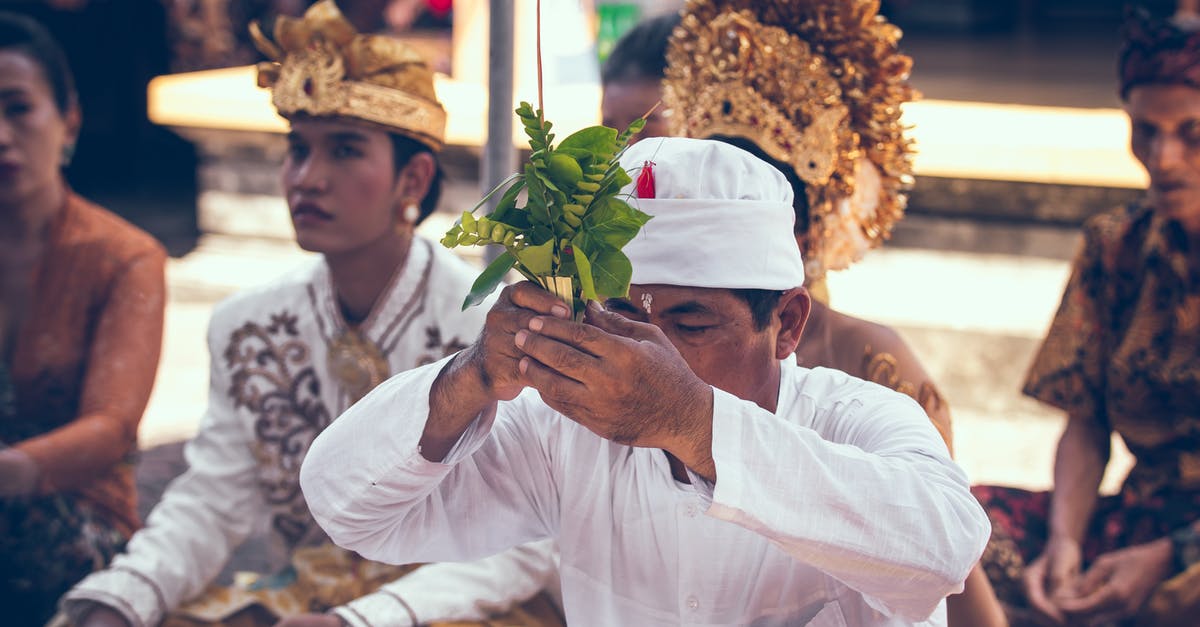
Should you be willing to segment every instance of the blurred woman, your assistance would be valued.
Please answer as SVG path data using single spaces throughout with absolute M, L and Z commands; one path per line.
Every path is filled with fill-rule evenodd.
M 42 27 L 28 18 L 0 12 L 0 603 L 6 620 L 19 624 L 43 624 L 53 613 L 58 597 L 87 573 L 105 566 L 138 526 L 131 458 L 136 449 L 137 430 L 152 388 L 160 352 L 165 301 L 164 250 L 153 238 L 113 214 L 73 194 L 61 173 L 73 152 L 82 119 L 72 77 L 60 47 Z
M 795 189 L 795 236 L 806 263 L 806 283 L 814 302 L 796 357 L 801 366 L 834 368 L 907 394 L 923 407 L 949 448 L 953 449 L 949 407 L 915 355 L 894 330 L 886 326 L 849 316 L 830 308 L 824 279 L 827 272 L 845 269 L 881 242 L 904 211 L 906 190 L 912 179 L 911 148 L 900 119 L 900 105 L 915 96 L 907 81 L 912 60 L 898 51 L 899 30 L 877 15 L 878 3 L 868 0 L 833 3 L 810 1 L 690 0 L 670 41 L 663 97 L 671 134 L 722 140 L 755 154 L 783 172 Z M 965 591 L 948 599 L 949 623 L 973 627 L 1004 624 L 1003 614 L 980 568 L 968 578 Z
M 291 124 L 281 178 L 299 247 L 322 254 L 320 260 L 266 286 L 240 293 L 218 306 L 209 327 L 211 365 L 209 406 L 196 437 L 184 449 L 190 468 L 172 484 L 112 568 L 85 579 L 66 596 L 65 610 L 82 625 L 259 625 L 344 625 L 421 624 L 442 620 L 481 620 L 538 594 L 553 569 L 549 545 L 521 547 L 474 564 L 441 564 L 417 569 L 373 563 L 332 545 L 311 517 L 299 486 L 298 471 L 312 441 L 341 413 L 387 377 L 454 352 L 476 336 L 488 308 L 461 309 L 477 271 L 413 231 L 437 206 L 442 181 L 437 156 L 443 140 L 445 113 L 435 96 L 432 73 L 418 54 L 396 38 L 358 34 L 330 0 L 322 0 L 300 18 L 278 18 L 271 38 L 256 32 L 257 44 L 272 61 L 260 66 L 259 82 L 271 88 L 274 106 Z M 285 557 L 248 585 L 210 586 L 233 552 L 252 531 L 269 528 L 272 553 Z M 557 612 L 539 596 L 528 607 L 514 609 L 508 624 L 558 624 Z
M 983 562 L 1014 623 L 1194 625 L 1200 613 L 1200 418 L 1200 31 L 1159 23 L 1138 12 L 1128 20 L 1120 66 L 1120 92 L 1131 123 L 1131 149 L 1150 175 L 1150 186 L 1142 201 L 1090 219 L 1084 226 L 1084 240 L 1056 316 L 1026 379 L 1024 393 L 1066 411 L 1068 421 L 1056 451 L 1053 491 L 1037 493 L 998 487 L 978 487 L 975 491 L 993 519 L 993 536 Z M 1099 497 L 1098 490 L 1109 456 L 1112 433 L 1119 433 L 1136 460 L 1118 495 Z

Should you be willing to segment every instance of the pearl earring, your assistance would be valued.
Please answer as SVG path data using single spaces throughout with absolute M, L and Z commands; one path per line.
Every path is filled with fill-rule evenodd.
M 414 224 L 420 219 L 420 209 L 416 203 L 409 203 L 403 208 L 402 219 L 406 222 Z

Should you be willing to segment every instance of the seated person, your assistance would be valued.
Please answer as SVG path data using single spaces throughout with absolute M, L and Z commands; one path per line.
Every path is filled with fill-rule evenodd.
M 44 27 L 26 17 L 0 11 L 0 606 L 5 624 L 42 625 L 53 615 L 59 596 L 91 571 L 104 567 L 138 527 L 132 459 L 136 449 L 138 427 L 151 392 L 160 353 L 165 301 L 165 251 L 150 235 L 72 192 L 62 173 L 71 158 L 81 122 L 79 100 L 65 55 Z
M 906 194 L 912 175 L 911 141 L 900 119 L 901 106 L 914 97 L 908 74 L 912 59 L 901 52 L 893 26 L 875 14 L 879 3 L 863 0 L 829 3 L 802 3 L 787 11 L 774 10 L 786 0 L 767 2 L 744 0 L 692 0 L 675 29 L 648 23 L 646 28 L 669 36 L 663 98 L 672 134 L 725 141 L 749 151 L 782 171 L 794 189 L 795 237 L 805 259 L 805 284 L 815 298 L 797 358 L 801 366 L 834 368 L 910 395 L 919 402 L 953 452 L 951 409 L 914 352 L 892 327 L 848 315 L 831 306 L 825 284 L 826 272 L 850 268 L 869 248 L 880 245 L 904 213 Z M 961 593 L 948 599 L 950 624 L 965 627 L 996 627 L 1004 624 L 1003 612 L 981 569 L 974 570 Z M 615 94 L 648 99 L 645 89 L 625 88 Z M 661 44 L 641 43 L 646 52 L 664 53 Z M 606 95 L 604 104 L 621 111 L 619 98 Z M 606 67 L 610 74 L 629 76 L 632 72 Z M 628 40 L 632 43 L 655 41 L 645 36 Z M 734 40 L 726 35 L 731 29 L 741 34 Z M 609 62 L 638 55 L 616 55 Z M 718 50 L 721 63 L 712 63 Z
M 484 310 L 461 311 L 462 298 L 476 274 L 469 265 L 413 233 L 416 226 L 435 209 L 440 191 L 439 152 L 446 116 L 434 93 L 432 74 L 418 55 L 398 39 L 358 35 L 329 0 L 312 6 L 303 19 L 279 19 L 272 39 L 260 38 L 260 45 L 275 62 L 262 66 L 260 79 L 273 89 L 273 103 L 291 125 L 281 179 L 300 247 L 321 254 L 321 259 L 271 284 L 236 295 L 217 307 L 209 327 L 211 363 L 209 406 L 196 437 L 185 447 L 189 469 L 170 485 L 142 528 L 108 569 L 87 578 L 65 596 L 65 611 L 82 625 L 273 624 L 280 619 L 297 624 L 404 625 L 445 620 L 481 620 L 538 594 L 553 571 L 551 546 L 520 547 L 475 564 L 445 564 L 416 569 L 372 563 L 332 546 L 311 518 L 299 488 L 298 471 L 311 442 L 333 419 L 388 376 L 453 353 L 480 330 Z M 279 569 L 247 585 L 209 587 L 244 538 L 258 529 L 268 529 Z M 556 611 L 539 595 L 527 609 L 515 608 L 512 624 L 559 625 Z
M 716 624 L 725 625 L 878 625 L 945 624 L 944 597 L 960 590 L 990 533 L 986 518 L 925 412 L 911 398 L 835 370 L 799 368 L 792 359 L 810 309 L 800 252 L 791 235 L 792 191 L 783 174 L 739 148 L 708 140 L 657 138 L 639 141 L 621 157 L 626 170 L 653 161 L 653 198 L 622 190 L 653 219 L 625 249 L 634 269 L 629 297 L 588 305 L 587 324 L 573 322 L 568 307 L 530 282 L 506 288 L 474 344 L 453 356 L 394 377 L 354 406 L 314 442 L 301 470 L 301 485 L 315 519 L 340 546 L 389 562 L 471 560 L 525 542 L 557 538 L 566 618 L 571 625 Z
M 1120 65 L 1120 90 L 1132 127 L 1131 148 L 1150 176 L 1150 187 L 1142 201 L 1089 219 L 1060 307 L 1025 382 L 1024 393 L 1067 412 L 1067 423 L 1055 454 L 1053 490 L 1045 493 L 993 486 L 974 488 L 993 521 L 994 533 L 982 562 L 1014 624 L 1195 625 L 1200 614 L 1200 347 L 1197 332 L 1200 328 L 1200 25 L 1182 29 L 1135 13 L 1127 23 Z M 1136 460 L 1118 495 L 1100 497 L 1098 490 L 1109 459 L 1112 433 L 1119 434 Z

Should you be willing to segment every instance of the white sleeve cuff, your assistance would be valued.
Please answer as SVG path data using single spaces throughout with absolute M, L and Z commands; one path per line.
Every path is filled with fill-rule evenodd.
M 118 568 L 111 568 L 89 575 L 65 595 L 61 603 L 63 610 L 76 625 L 97 603 L 106 606 L 120 613 L 134 627 L 147 627 L 159 624 L 165 616 L 167 609 L 161 593 L 151 579 L 133 570 Z

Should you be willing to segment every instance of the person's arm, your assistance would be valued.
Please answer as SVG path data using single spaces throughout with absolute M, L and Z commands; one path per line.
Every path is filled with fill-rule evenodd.
M 926 620 L 945 596 L 962 590 L 963 581 L 980 556 L 991 528 L 977 500 L 970 494 L 964 473 L 949 459 L 941 441 L 918 406 L 908 398 L 865 387 L 858 393 L 819 408 L 813 428 L 803 427 L 718 390 L 714 397 L 712 448 L 717 478 L 715 485 L 694 481 L 702 495 L 712 499 L 708 514 L 763 535 L 798 560 L 814 566 L 863 594 L 871 606 L 886 614 L 914 621 Z
M 466 350 L 444 360 L 396 375 L 376 388 L 317 437 L 304 460 L 299 477 L 312 516 L 335 543 L 376 561 L 405 563 L 477 560 L 522 543 L 543 539 L 557 522 L 556 494 L 547 460 L 545 436 L 528 428 L 529 411 L 537 405 L 535 398 L 497 404 L 521 392 L 513 335 L 537 314 L 570 316 L 561 301 L 531 283 L 505 288 L 477 341 Z
M 134 534 L 123 553 L 115 557 L 110 567 L 87 577 L 64 596 L 64 609 L 79 625 L 79 619 L 98 603 L 118 611 L 135 627 L 157 625 L 173 608 L 202 591 L 220 571 L 232 553 L 251 532 L 264 507 L 257 485 L 256 463 L 247 427 L 239 423 L 229 393 L 231 382 L 221 357 L 227 333 L 218 333 L 216 321 L 209 331 L 209 348 L 211 356 L 209 406 L 195 438 L 184 447 L 189 469 L 169 485 L 161 500 L 150 513 L 143 529 Z
M 164 254 L 159 248 L 132 259 L 115 278 L 96 323 L 94 339 L 86 363 L 78 418 L 62 427 L 16 444 L 13 448 L 32 459 L 39 471 L 35 492 L 46 494 L 79 488 L 94 480 L 97 474 L 118 463 L 136 446 L 137 430 L 150 395 L 160 356 L 165 303 Z
M 1081 546 L 1096 504 L 1103 475 L 1110 458 L 1110 433 L 1097 422 L 1089 417 L 1069 416 L 1066 426 L 1058 444 L 1054 464 L 1054 489 L 1052 495 L 1049 522 L 1050 543 L 1060 538 Z
M 384 625 L 413 626 L 439 622 L 478 621 L 509 611 L 514 606 L 531 598 L 544 589 L 552 578 L 557 576 L 556 551 L 552 540 L 545 540 L 516 547 L 479 561 L 465 563 L 445 562 L 426 565 L 371 594 L 362 597 L 332 611 L 351 627 L 376 627 Z

